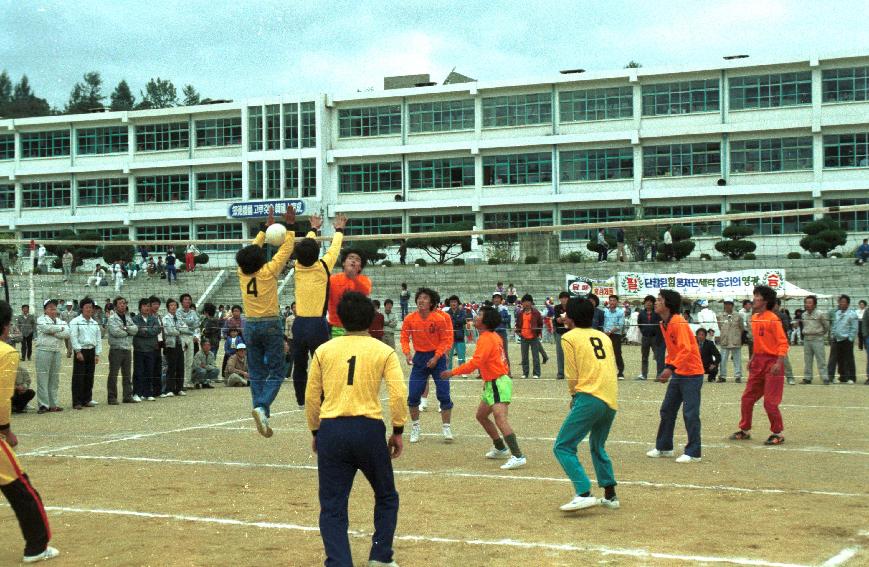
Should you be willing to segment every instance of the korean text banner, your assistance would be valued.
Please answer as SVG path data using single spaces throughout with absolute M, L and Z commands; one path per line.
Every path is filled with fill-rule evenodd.
M 619 272 L 617 279 L 618 294 L 624 297 L 639 297 L 647 295 L 656 295 L 662 289 L 675 290 L 687 298 L 722 298 L 730 296 L 736 298 L 750 298 L 756 285 L 767 285 L 779 293 L 785 289 L 785 271 L 781 269 L 749 269 L 751 270 L 727 271 L 697 274 L 683 273 L 645 273 Z
M 596 279 L 568 274 L 565 275 L 566 280 L 565 287 L 572 296 L 579 297 L 584 297 L 591 293 L 593 293 L 600 298 L 604 298 L 616 293 L 616 278 Z

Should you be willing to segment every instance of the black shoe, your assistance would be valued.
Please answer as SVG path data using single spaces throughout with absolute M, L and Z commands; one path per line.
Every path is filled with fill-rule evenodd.
M 203 389 L 214 389 L 214 388 L 211 384 L 205 383 L 206 384 L 202 384 L 201 387 Z
M 49 412 L 49 408 L 44 406 L 40 406 L 38 409 L 37 413 L 39 414 L 43 414 Z
M 801 384 L 808 385 L 808 384 L 812 384 L 812 380 L 807 379 L 803 379 L 801 382 Z
M 119 405 L 119 402 L 116 400 L 110 400 L 106 403 L 109 405 Z
M 123 403 L 135 403 L 133 399 L 131 398 L 125 398 L 127 399 L 123 399 Z
M 717 381 L 719 383 L 725 383 L 726 381 L 726 379 L 724 378 L 718 378 Z

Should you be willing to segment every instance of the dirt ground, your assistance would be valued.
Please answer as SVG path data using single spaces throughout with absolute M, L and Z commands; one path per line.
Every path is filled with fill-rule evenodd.
M 482 458 L 490 444 L 474 418 L 481 383 L 472 379 L 454 380 L 453 445 L 440 440 L 440 416 L 431 409 L 422 416 L 424 439 L 411 447 L 405 435 L 405 454 L 394 462 L 401 505 L 394 557 L 401 566 L 628 565 L 869 565 L 869 492 L 865 491 L 869 460 L 869 387 L 862 385 L 786 386 L 783 403 L 786 443 L 779 447 L 763 447 L 769 426 L 761 404 L 757 406 L 753 441 L 739 443 L 727 440 L 738 424 L 741 384 L 703 384 L 703 462 L 685 465 L 644 457 L 653 444 L 665 385 L 633 381 L 639 370 L 639 347 L 625 347 L 627 381 L 620 383 L 620 407 L 607 448 L 614 464 L 621 510 L 596 508 L 566 515 L 557 509 L 574 494 L 552 453 L 552 443 L 569 405 L 565 382 L 555 380 L 554 346 L 545 346 L 552 357 L 539 380 L 516 380 L 510 418 L 529 463 L 524 469 L 502 472 L 499 462 Z M 258 437 L 249 415 L 249 390 L 231 387 L 189 392 L 188 396 L 138 404 L 105 405 L 105 363 L 99 367 L 95 397 L 100 406 L 80 411 L 69 410 L 69 370 L 63 373 L 61 392 L 66 411 L 56 414 L 13 416 L 21 460 L 47 505 L 56 545 L 62 554 L 52 566 L 321 565 L 324 559 L 319 533 L 316 466 L 303 414 L 295 405 L 290 384 L 284 386 L 273 409 L 274 438 Z M 366 565 L 372 522 L 372 493 L 361 474 L 349 504 L 355 564 Z M 5 506 L 0 512 L 0 565 L 17 565 L 23 545 L 13 513 Z M 794 347 L 791 357 L 796 375 L 802 375 L 802 348 Z M 579 447 L 580 461 L 592 472 L 586 443 Z M 685 440 L 684 425 L 677 422 L 677 453 Z M 866 366 L 865 352 L 856 354 L 859 376 Z M 517 348 L 510 354 L 515 364 L 520 359 Z

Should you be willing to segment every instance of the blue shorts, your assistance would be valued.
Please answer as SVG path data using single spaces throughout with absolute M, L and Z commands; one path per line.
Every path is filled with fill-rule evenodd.
M 408 407 L 419 407 L 420 399 L 425 389 L 429 376 L 433 378 L 436 388 L 436 395 L 442 410 L 450 410 L 453 406 L 450 396 L 450 384 L 448 379 L 441 379 L 440 374 L 446 370 L 446 360 L 444 356 L 440 357 L 433 368 L 427 368 L 427 363 L 434 357 L 434 352 L 416 352 L 413 357 L 413 365 L 410 373 L 408 403 Z

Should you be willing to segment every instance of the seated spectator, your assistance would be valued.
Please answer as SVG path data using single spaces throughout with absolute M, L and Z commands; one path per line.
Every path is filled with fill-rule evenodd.
M 246 356 L 246 345 L 243 343 L 239 343 L 235 346 L 236 350 L 235 354 L 231 356 L 226 366 L 226 386 L 231 387 L 240 387 L 249 386 L 249 377 Z
M 869 239 L 864 238 L 862 243 L 857 249 L 855 254 L 856 260 L 856 265 L 862 265 L 866 263 L 869 258 Z
M 97 264 L 92 274 L 88 279 L 85 286 L 89 286 L 93 285 L 97 287 L 101 286 L 106 276 L 106 271 L 98 264 Z
M 713 341 L 707 339 L 707 333 L 705 329 L 699 328 L 696 332 L 698 344 L 703 365 L 704 371 L 707 375 L 707 382 L 715 382 L 718 374 L 718 369 L 721 359 L 720 353 Z
M 214 387 L 209 382 L 217 380 L 219 372 L 216 363 L 216 357 L 209 339 L 206 338 L 202 340 L 200 350 L 193 356 L 193 381 L 195 389 L 210 389 Z
M 31 379 L 28 371 L 19 364 L 17 372 L 14 391 L 11 400 L 13 413 L 25 413 L 28 408 L 28 403 L 35 397 L 35 393 L 31 387 Z

